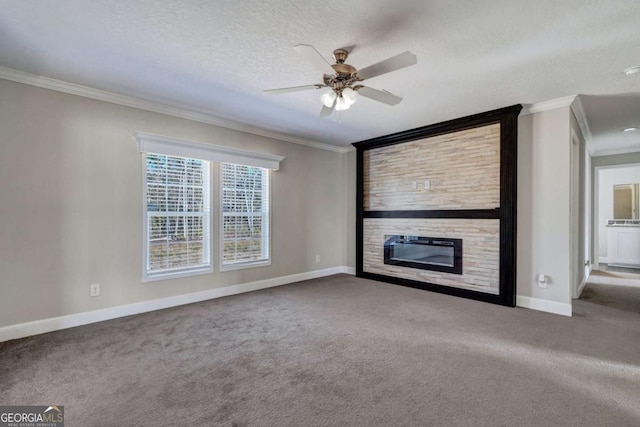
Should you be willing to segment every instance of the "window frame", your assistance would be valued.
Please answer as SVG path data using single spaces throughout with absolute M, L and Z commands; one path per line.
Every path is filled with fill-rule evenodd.
M 185 156 L 170 154 L 151 152 L 142 152 L 142 185 L 143 189 L 142 202 L 142 241 L 142 282 L 144 283 L 202 275 L 214 273 L 215 245 L 213 244 L 214 234 L 214 190 L 213 192 L 214 163 L 208 160 Z M 196 159 L 208 164 L 209 176 L 208 184 L 209 210 L 209 219 L 208 223 L 209 237 L 208 241 L 209 251 L 209 260 L 208 265 L 196 267 L 187 267 L 170 271 L 164 271 L 155 273 L 151 273 L 147 267 L 149 244 L 148 246 L 149 233 L 147 195 L 148 190 L 147 173 L 147 154 L 152 154 L 161 155 L 169 157 L 179 157 Z
M 270 266 L 272 263 L 272 243 L 271 234 L 272 226 L 271 204 L 272 191 L 271 184 L 272 176 L 271 178 L 272 169 L 257 166 L 253 166 L 240 163 L 228 162 L 218 162 L 218 177 L 219 181 L 218 188 L 219 193 L 218 197 L 219 209 L 218 207 L 219 217 L 219 254 L 218 258 L 219 264 L 219 271 L 223 272 Z M 266 201 L 267 205 L 266 213 L 267 219 L 266 223 L 268 228 L 266 239 L 266 247 L 268 255 L 266 259 L 229 264 L 225 265 L 224 260 L 224 224 L 223 199 L 224 195 L 223 182 L 223 176 L 224 170 L 223 166 L 225 163 L 234 164 L 251 167 L 258 167 L 265 170 L 266 186 L 267 197 L 262 202 Z
M 225 271 L 271 265 L 272 253 L 271 233 L 268 237 L 268 259 L 247 264 L 237 264 L 224 267 L 221 258 L 216 258 L 214 237 L 215 238 L 216 221 L 219 221 L 219 228 L 221 232 L 224 224 L 217 216 L 216 211 L 222 211 L 221 195 L 216 194 L 219 187 L 214 187 L 214 176 L 220 176 L 222 163 L 230 163 L 267 169 L 268 215 L 268 225 L 270 234 L 273 226 L 271 216 L 272 196 L 271 173 L 280 169 L 280 164 L 286 157 L 278 155 L 245 150 L 233 147 L 216 145 L 209 143 L 193 141 L 139 131 L 135 131 L 131 136 L 137 147 L 137 152 L 142 156 L 142 182 L 143 194 L 141 201 L 143 205 L 142 217 L 142 282 L 147 282 L 215 273 L 214 263 L 218 262 L 219 271 Z M 210 268 L 195 268 L 188 271 L 177 271 L 147 275 L 147 269 L 148 217 L 146 195 L 147 191 L 146 170 L 146 153 L 150 153 L 196 159 L 208 162 L 210 175 L 209 188 L 209 256 Z M 218 243 L 222 249 L 223 239 L 218 238 Z M 215 203 L 220 204 L 217 210 Z

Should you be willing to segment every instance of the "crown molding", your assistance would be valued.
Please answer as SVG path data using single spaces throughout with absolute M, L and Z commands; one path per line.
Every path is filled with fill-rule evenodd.
M 525 105 L 520 115 L 532 114 L 564 107 L 570 107 L 576 118 L 584 138 L 588 152 L 592 155 L 600 155 L 595 153 L 592 147 L 592 142 L 593 138 L 588 123 L 582 102 L 579 95 L 573 95 L 565 97 L 559 98 L 532 104 Z
M 575 99 L 576 99 L 577 95 L 572 95 L 570 96 L 564 97 L 541 102 L 532 104 L 523 104 L 523 109 L 520 115 L 534 114 L 539 112 L 551 110 L 559 108 L 571 106 Z
M 570 106 L 575 116 L 581 130 L 586 143 L 586 147 L 589 153 L 593 156 L 595 153 L 593 149 L 592 144 L 593 139 L 592 134 L 590 130 L 584 109 L 580 96 L 578 94 Z
M 259 127 L 220 117 L 210 112 L 184 106 L 161 103 L 84 86 L 0 66 L 0 78 L 33 86 L 125 106 L 195 121 L 260 136 L 293 143 L 318 149 L 341 153 L 346 153 L 352 149 L 348 147 L 339 147 L 317 141 L 300 138 L 278 132 L 267 130 Z

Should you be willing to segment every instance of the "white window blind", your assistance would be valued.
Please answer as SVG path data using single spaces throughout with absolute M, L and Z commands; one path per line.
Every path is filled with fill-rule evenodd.
M 269 178 L 268 169 L 243 165 L 227 163 L 221 163 L 222 256 L 222 267 L 232 268 L 269 263 L 269 201 L 268 184 Z
M 202 160 L 160 154 L 146 153 L 146 195 L 145 212 L 146 278 L 183 272 L 210 271 L 211 267 L 210 244 L 210 177 L 209 162 Z

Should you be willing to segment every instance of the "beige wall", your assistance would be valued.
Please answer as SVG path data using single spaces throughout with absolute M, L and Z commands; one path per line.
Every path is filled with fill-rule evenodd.
M 570 154 L 570 107 L 564 107 L 548 111 L 520 116 L 518 123 L 518 157 L 517 248 L 517 295 L 525 296 L 562 303 L 571 303 L 570 274 Z M 545 274 L 552 278 L 548 288 L 539 288 L 536 279 L 536 274 Z
M 35 320 L 76 313 L 342 265 L 354 265 L 355 206 L 355 154 L 342 154 L 270 139 L 182 119 L 0 80 L 0 293 L 0 327 Z M 147 283 L 141 283 L 142 253 L 142 160 L 131 137 L 135 130 L 286 156 L 279 171 L 272 173 L 272 266 L 218 273 L 217 243 L 214 238 L 215 274 Z M 90 283 L 101 283 L 102 296 L 91 298 L 89 294 Z M 316 253 L 322 258 L 320 263 L 315 262 Z M 213 232 L 218 230 L 217 214 Z

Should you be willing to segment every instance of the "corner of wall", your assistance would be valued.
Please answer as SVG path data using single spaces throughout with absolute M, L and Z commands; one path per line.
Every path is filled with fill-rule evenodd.
M 566 106 L 550 110 L 538 112 L 519 117 L 518 128 L 518 208 L 517 241 L 517 305 L 524 307 L 567 315 L 571 313 L 570 266 L 569 252 L 570 248 L 570 143 L 570 107 Z M 551 281 L 547 288 L 539 288 L 535 277 L 539 274 L 544 274 L 550 277 Z

